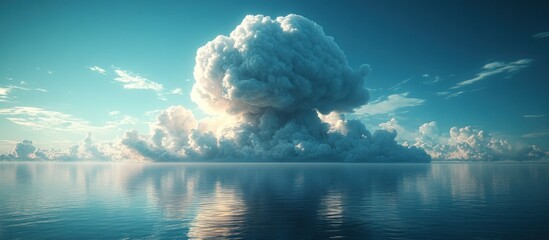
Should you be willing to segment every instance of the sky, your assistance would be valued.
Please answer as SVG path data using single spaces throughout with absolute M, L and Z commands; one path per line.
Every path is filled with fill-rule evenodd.
M 232 132 L 246 132 L 245 123 L 252 125 L 247 138 L 266 129 L 255 123 L 269 116 L 302 125 L 311 125 L 307 121 L 320 122 L 314 116 L 300 117 L 296 113 L 315 109 L 326 115 L 333 111 L 336 119 L 320 118 L 331 126 L 329 131 L 347 133 L 337 127 L 337 121 L 343 121 L 348 130 L 356 118 L 371 133 L 378 129 L 396 132 L 397 145 L 422 149 L 434 159 L 488 159 L 519 158 L 520 153 L 545 157 L 549 148 L 549 95 L 545 93 L 549 88 L 549 5 L 540 1 L 205 1 L 7 1 L 0 2 L 0 144 L 0 154 L 17 156 L 17 145 L 33 146 L 25 157 L 38 157 L 40 149 L 59 157 L 70 155 L 71 146 L 80 146 L 79 155 L 106 157 L 121 149 L 113 146 L 119 143 L 145 159 L 156 159 L 168 152 L 171 160 L 194 153 L 212 157 L 205 150 L 213 147 L 196 139 L 217 140 L 215 157 L 222 152 L 221 129 L 210 127 L 222 119 L 241 129 Z M 279 70 L 258 68 L 256 73 L 248 69 L 236 69 L 234 85 L 225 92 L 231 99 L 225 108 L 212 110 L 212 104 L 205 95 L 227 100 L 206 89 L 227 85 L 209 85 L 208 78 L 221 74 L 231 80 L 232 72 L 218 73 L 204 66 L 218 55 L 230 58 L 232 53 L 204 48 L 202 58 L 196 54 L 200 47 L 218 44 L 241 40 L 267 57 L 283 51 L 267 50 L 263 44 L 231 33 L 238 26 L 269 34 L 270 24 L 243 22 L 246 16 L 261 14 L 273 21 L 280 16 L 296 25 L 301 37 L 321 46 L 320 50 L 296 50 L 300 54 L 327 61 L 334 57 L 342 66 L 317 71 L 327 76 L 334 76 L 342 82 L 341 92 L 362 88 L 362 82 L 352 77 L 336 77 L 341 73 L 363 79 L 364 92 L 350 93 L 341 99 L 319 92 L 334 87 L 312 81 L 313 92 L 272 93 L 277 97 L 289 95 L 297 100 L 291 104 L 284 99 L 252 96 L 258 88 L 251 83 L 237 83 L 239 76 L 269 72 L 276 77 Z M 326 139 L 317 138 L 308 128 L 305 135 L 316 147 Z M 321 27 L 324 32 L 306 31 L 309 21 Z M 260 146 L 262 150 L 282 145 L 269 141 Z M 306 149 L 293 137 L 294 149 Z M 290 13 L 302 16 L 305 20 L 290 18 Z M 57 156 L 52 149 L 69 152 Z M 235 146 L 245 146 L 245 142 L 232 141 Z M 218 35 L 229 36 L 229 40 L 218 39 Z M 280 129 L 290 126 L 282 120 Z M 244 61 L 255 60 L 243 54 Z M 274 153 L 256 156 L 268 158 Z M 253 98 L 255 102 L 239 104 Z M 327 143 L 332 149 L 338 144 Z

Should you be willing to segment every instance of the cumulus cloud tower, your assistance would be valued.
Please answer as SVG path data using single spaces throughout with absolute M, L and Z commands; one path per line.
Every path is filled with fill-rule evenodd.
M 150 159 L 165 161 L 189 160 L 256 161 L 430 161 L 428 155 L 419 149 L 400 146 L 393 140 L 397 134 L 385 131 L 377 131 L 371 134 L 359 120 L 345 120 L 343 113 L 350 112 L 367 103 L 369 96 L 364 84 L 369 68 L 365 64 L 354 70 L 350 67 L 343 52 L 331 37 L 327 37 L 319 25 L 301 16 L 291 15 L 274 19 L 263 15 L 248 16 L 227 36 L 219 36 L 198 49 L 194 71 L 195 83 L 191 91 L 191 97 L 203 111 L 213 116 L 206 119 L 195 120 L 191 112 L 181 107 L 171 107 L 160 115 L 153 131 L 153 136 L 147 140 L 134 133 L 128 133 L 122 143 L 134 152 Z
M 349 66 L 343 52 L 334 41 L 332 37 L 326 36 L 321 26 L 301 16 L 292 14 L 285 17 L 272 18 L 260 15 L 246 17 L 229 36 L 219 36 L 202 47 L 197 52 L 194 74 L 196 81 L 191 93 L 192 99 L 206 112 L 212 114 L 228 113 L 232 115 L 245 114 L 257 115 L 270 111 L 290 113 L 315 109 L 324 114 L 334 111 L 341 112 L 348 112 L 368 102 L 368 93 L 364 86 L 364 79 L 370 69 L 365 64 L 355 71 Z

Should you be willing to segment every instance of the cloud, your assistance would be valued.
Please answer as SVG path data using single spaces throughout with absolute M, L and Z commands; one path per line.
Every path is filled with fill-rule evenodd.
M 523 118 L 542 118 L 546 116 L 543 114 L 530 114 L 528 115 L 523 115 Z
M 109 114 L 109 115 L 113 116 L 121 114 L 120 113 L 120 111 L 116 111 L 118 110 L 114 111 L 110 111 Z
M 92 128 L 87 121 L 77 118 L 69 114 L 53 111 L 46 110 L 41 108 L 33 107 L 13 107 L 11 108 L 6 108 L 0 109 L 0 115 L 5 115 L 7 120 L 19 125 L 30 127 L 37 129 L 47 129 L 61 131 L 86 131 L 90 128 Z
M 115 116 L 114 120 L 105 122 L 102 126 L 93 125 L 87 121 L 69 114 L 61 112 L 48 110 L 36 107 L 30 107 L 18 106 L 16 107 L 0 109 L 0 115 L 6 116 L 6 119 L 18 125 L 28 127 L 39 130 L 57 131 L 83 133 L 91 131 L 102 131 L 116 128 L 125 125 L 133 125 L 138 123 L 141 121 L 134 117 L 126 115 L 110 115 Z
M 532 38 L 539 39 L 545 38 L 549 37 L 549 32 L 542 32 L 538 33 L 534 34 L 533 33 Z
M 104 75 L 106 74 L 106 70 L 98 66 L 93 66 L 88 68 L 90 69 L 90 70 L 98 73 Z
M 507 160 L 517 160 L 519 161 L 548 159 L 549 155 L 538 147 L 534 145 L 523 147 L 517 144 L 512 144 L 506 139 L 495 137 L 485 131 L 468 126 L 464 127 L 452 127 L 447 134 L 440 134 L 437 128 L 436 122 L 430 122 L 420 126 L 417 136 L 414 140 L 410 141 L 411 145 L 424 149 L 433 159 L 440 160 L 465 160 L 484 161 Z
M 170 94 L 183 95 L 183 89 L 180 88 L 176 88 L 172 90 L 171 89 Z
M 0 87 L 0 102 L 8 102 L 9 100 L 9 93 L 11 89 L 9 88 Z
M 141 90 L 151 90 L 156 92 L 158 99 L 163 100 L 167 100 L 166 97 L 167 94 L 182 95 L 184 91 L 180 88 L 176 88 L 170 91 L 164 91 L 164 86 L 161 84 L 150 80 L 137 74 L 130 71 L 121 69 L 113 66 L 115 75 L 118 76 L 113 79 L 122 84 L 124 89 Z M 104 69 L 97 66 L 89 67 L 90 70 L 97 72 L 103 75 L 105 75 L 107 71 Z
M 124 150 L 119 143 L 101 143 L 103 144 L 94 143 L 91 137 L 91 133 L 88 134 L 79 144 L 71 146 L 67 150 L 47 149 L 42 149 L 33 145 L 32 141 L 26 140 L 16 144 L 15 149 L 10 153 L 0 155 L 0 160 L 5 161 L 48 161 L 52 160 L 61 161 L 110 161 L 114 160 L 121 161 L 133 156 Z
M 40 88 L 30 88 L 12 85 L 10 85 L 6 87 L 0 87 L 0 102 L 12 102 L 15 97 L 12 94 L 14 90 L 29 91 L 34 91 L 47 92 L 47 90 Z M 23 81 L 22 80 L 21 85 L 27 85 L 27 83 Z
M 407 91 L 406 93 L 396 94 L 389 95 L 386 100 L 378 100 L 372 103 L 363 106 L 355 111 L 355 115 L 375 115 L 382 114 L 393 113 L 397 110 L 402 108 L 413 107 L 422 105 L 425 101 L 424 99 L 414 98 L 408 97 L 409 93 Z
M 453 92 L 449 91 L 443 91 L 441 92 L 437 92 L 436 95 L 439 96 L 443 96 L 447 99 L 453 98 L 458 96 L 466 92 L 462 91 L 457 91 Z
M 382 129 L 387 131 L 394 132 L 397 134 L 396 139 L 397 140 L 402 142 L 410 139 L 414 139 L 416 133 L 408 130 L 399 124 L 398 119 L 394 117 L 389 120 L 389 121 L 381 123 L 378 126 Z
M 212 116 L 198 121 L 192 112 L 180 106 L 171 107 L 161 112 L 152 126 L 150 136 L 143 136 L 134 131 L 127 132 L 120 142 L 135 154 L 147 159 L 162 161 L 221 161 L 225 160 L 242 161 L 407 161 L 425 162 L 431 160 L 425 152 L 414 147 L 405 147 L 395 142 L 396 133 L 382 130 L 370 133 L 359 120 L 345 120 L 343 113 L 349 113 L 366 103 L 369 97 L 363 82 L 370 69 L 365 64 L 355 70 L 350 67 L 343 52 L 331 37 L 327 36 L 319 25 L 303 17 L 294 14 L 274 19 L 260 15 L 246 17 L 229 36 L 218 36 L 197 51 L 194 73 L 196 81 L 191 92 L 191 98 L 205 112 Z M 405 94 L 390 97 L 392 107 L 395 99 L 399 107 L 422 104 L 423 100 L 407 98 Z
M 523 138 L 537 138 L 549 136 L 549 131 L 537 131 L 539 132 L 534 132 L 522 135 Z
M 123 84 L 123 88 L 128 89 L 139 89 L 152 90 L 158 92 L 162 92 L 163 88 L 162 84 L 157 83 L 153 81 L 147 79 L 137 74 L 125 70 L 119 69 L 114 69 L 117 76 L 114 80 L 115 80 Z
M 518 71 L 529 66 L 532 61 L 531 59 L 521 59 L 516 61 L 507 63 L 501 61 L 489 63 L 484 66 L 482 71 L 475 76 L 475 77 L 458 83 L 450 89 L 455 89 L 472 84 L 485 79 L 492 76 L 501 74 L 505 73 L 510 74 Z

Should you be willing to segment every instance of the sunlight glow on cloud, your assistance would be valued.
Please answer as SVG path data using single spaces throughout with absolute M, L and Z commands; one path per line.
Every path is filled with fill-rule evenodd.
M 147 159 L 161 161 L 223 160 L 254 161 L 370 161 L 374 162 L 397 161 L 426 162 L 430 160 L 426 153 L 414 147 L 404 147 L 395 142 L 396 133 L 380 130 L 371 134 L 359 120 L 345 120 L 341 112 L 350 112 L 367 102 L 369 95 L 364 85 L 365 77 L 370 71 L 365 64 L 355 71 L 350 67 L 343 52 L 331 37 L 326 36 L 322 28 L 312 21 L 297 15 L 290 15 L 274 19 L 260 15 L 246 17 L 229 36 L 218 36 L 197 51 L 196 62 L 194 73 L 196 81 L 191 92 L 192 99 L 204 111 L 214 117 L 197 120 L 192 112 L 180 106 L 171 107 L 160 113 L 155 124 L 151 125 L 150 137 L 140 135 L 135 131 L 127 132 L 120 142 L 137 155 Z M 408 98 L 403 94 L 390 98 L 409 105 L 420 105 L 424 100 Z M 312 48 L 302 46 L 317 46 Z
M 510 74 L 516 72 L 529 66 L 532 61 L 531 59 L 521 59 L 516 61 L 507 63 L 498 61 L 499 62 L 494 62 L 486 64 L 483 68 L 483 71 L 477 74 L 474 78 L 463 81 L 458 83 L 450 89 L 456 89 L 465 86 L 470 85 L 474 83 L 485 79 L 492 76 L 497 75 L 504 73 Z
M 405 93 L 389 95 L 385 100 L 378 100 L 363 106 L 355 111 L 355 115 L 373 115 L 393 113 L 397 110 L 404 108 L 418 106 L 422 105 L 425 101 L 424 99 L 414 98 L 408 97 L 409 93 L 405 91 Z

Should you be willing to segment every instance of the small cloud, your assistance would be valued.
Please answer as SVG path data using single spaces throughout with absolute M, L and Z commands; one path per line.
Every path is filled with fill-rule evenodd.
M 399 90 L 402 86 L 406 84 L 411 80 L 412 80 L 412 78 L 408 78 L 404 80 L 389 88 L 389 90 L 394 91 Z
M 426 73 L 421 76 L 426 78 L 430 76 L 430 75 Z
M 53 75 L 53 71 L 49 70 L 48 71 L 47 73 L 51 75 Z
M 183 95 L 183 89 L 179 88 L 177 88 L 173 89 L 171 92 L 170 90 L 170 94 L 181 95 Z
M 537 138 L 549 136 L 549 131 L 540 131 L 538 132 L 534 132 L 522 135 L 523 138 Z
M 110 110 L 109 115 L 113 116 L 121 114 L 120 113 L 120 111 L 111 111 Z
M 549 32 L 542 32 L 538 33 L 534 34 L 533 33 L 532 38 L 539 39 L 545 38 L 549 37 Z
M 443 91 L 441 92 L 437 92 L 436 95 L 439 96 L 444 96 L 446 100 L 447 99 L 448 99 L 456 97 L 464 93 L 464 91 L 451 92 L 449 91 Z
M 541 118 L 546 116 L 543 114 L 533 114 L 531 115 L 523 115 L 523 118 Z
M 450 89 L 455 89 L 472 84 L 485 79 L 492 76 L 497 75 L 504 73 L 510 74 L 518 71 L 529 66 L 532 61 L 531 59 L 521 59 L 516 61 L 507 63 L 505 62 L 499 62 L 501 61 L 489 63 L 484 66 L 482 71 L 475 76 L 475 77 L 458 83 Z
M 372 115 L 392 113 L 399 109 L 408 107 L 412 107 L 421 105 L 426 101 L 423 99 L 406 97 L 410 94 L 407 92 L 405 93 L 389 95 L 386 100 L 378 100 L 374 102 L 367 104 L 356 110 L 355 114 L 360 115 Z
M 137 89 L 152 90 L 158 92 L 162 92 L 163 88 L 162 84 L 157 83 L 132 72 L 120 69 L 114 69 L 117 76 L 114 80 L 119 82 L 123 84 L 123 88 L 128 89 Z
M 0 102 L 9 102 L 9 93 L 11 90 L 11 88 L 7 87 L 9 88 L 0 87 Z
M 28 83 L 24 81 L 20 81 L 20 85 L 28 85 Z
M 98 66 L 92 66 L 94 67 L 89 67 L 90 70 L 96 72 L 100 73 L 100 74 L 104 75 L 106 74 L 106 70 Z
M 441 81 L 443 79 L 439 76 L 429 77 L 425 77 L 424 75 L 424 78 L 428 78 L 424 81 L 423 82 L 424 84 L 428 84 L 430 85 L 435 84 Z

